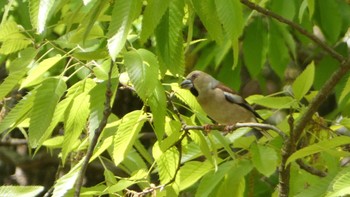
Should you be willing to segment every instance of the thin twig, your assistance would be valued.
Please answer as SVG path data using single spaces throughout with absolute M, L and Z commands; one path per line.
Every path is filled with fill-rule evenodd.
M 313 34 L 309 32 L 301 26 L 273 12 L 247 0 L 240 0 L 240 2 L 253 10 L 255 10 L 258 12 L 271 17 L 277 20 L 290 26 L 294 29 L 298 31 L 307 37 L 321 47 L 326 51 L 334 58 L 340 62 L 342 63 L 344 61 L 344 57 L 340 54 L 330 47 L 316 36 Z
M 305 163 L 300 159 L 297 159 L 296 162 L 299 166 L 302 170 L 303 169 L 311 174 L 321 177 L 326 177 L 327 175 L 327 173 L 325 172 L 312 167 L 313 166 L 310 166 Z
M 236 129 L 245 127 L 256 128 L 266 129 L 273 130 L 285 140 L 289 137 L 281 130 L 275 126 L 273 125 L 261 123 L 237 123 L 234 125 L 211 125 L 199 126 L 185 125 L 183 128 L 183 130 L 209 130 L 215 130 L 229 132 L 236 130 Z
M 106 96 L 104 106 L 104 110 L 102 119 L 99 125 L 95 130 L 92 139 L 85 157 L 75 185 L 75 191 L 74 195 L 75 197 L 79 197 L 80 195 L 80 191 L 82 186 L 84 175 L 86 171 L 89 161 L 91 158 L 95 147 L 98 141 L 98 139 L 102 131 L 105 127 L 107 123 L 108 118 L 111 113 L 111 106 L 110 106 L 112 94 L 112 90 L 111 75 L 113 66 L 113 62 L 112 60 L 110 67 L 110 71 L 109 69 L 108 76 L 107 87 L 105 95 Z

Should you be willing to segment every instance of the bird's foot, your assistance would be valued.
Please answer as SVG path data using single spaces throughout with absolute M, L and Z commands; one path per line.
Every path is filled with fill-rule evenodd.
M 214 125 L 207 124 L 203 126 L 205 132 L 208 133 L 212 130 L 212 126 Z
M 228 132 L 228 133 L 233 131 L 234 127 L 235 129 L 236 124 L 231 124 L 233 125 L 226 125 L 224 128 L 224 132 Z

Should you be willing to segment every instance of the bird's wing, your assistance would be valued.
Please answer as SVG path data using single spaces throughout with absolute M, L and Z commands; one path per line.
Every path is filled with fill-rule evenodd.
M 245 108 L 246 109 L 250 111 L 258 118 L 262 120 L 264 120 L 248 103 L 240 96 L 238 94 L 234 94 L 226 91 L 222 91 L 224 92 L 225 99 L 230 102 L 234 104 L 240 105 L 240 106 Z

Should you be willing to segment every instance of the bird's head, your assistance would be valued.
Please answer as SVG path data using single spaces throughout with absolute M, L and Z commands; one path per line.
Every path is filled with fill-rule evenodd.
M 199 92 L 203 92 L 208 90 L 211 89 L 216 86 L 219 82 L 211 76 L 201 71 L 192 71 L 192 72 L 188 74 L 186 78 L 181 84 L 181 88 L 188 89 L 197 97 Z

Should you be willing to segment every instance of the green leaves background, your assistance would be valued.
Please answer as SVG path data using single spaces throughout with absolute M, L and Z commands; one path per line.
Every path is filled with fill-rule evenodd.
M 179 88 L 178 84 L 186 73 L 196 69 L 205 70 L 237 90 L 253 81 L 258 82 L 260 93 L 246 98 L 250 103 L 260 105 L 266 109 L 257 111 L 265 118 L 278 114 L 277 127 L 289 135 L 288 117 L 300 118 L 314 96 L 339 65 L 330 55 L 321 51 L 320 47 L 287 25 L 247 8 L 238 0 L 113 0 L 86 0 L 82 1 L 64 0 L 14 0 L 0 2 L 0 11 L 2 18 L 0 26 L 0 62 L 6 72 L 6 77 L 1 78 L 0 95 L 2 111 L 0 119 L 0 133 L 2 138 L 20 135 L 28 142 L 29 155 L 34 158 L 38 154 L 47 150 L 63 165 L 71 164 L 71 170 L 47 187 L 54 186 L 53 196 L 72 195 L 72 188 L 81 167 L 81 160 L 103 115 L 108 72 L 112 63 L 112 102 L 113 110 L 90 162 L 98 163 L 103 170 L 104 179 L 94 186 L 83 188 L 82 195 L 124 194 L 136 186 L 140 190 L 146 190 L 157 183 L 166 185 L 155 192 L 160 195 L 223 196 L 229 194 L 242 197 L 248 193 L 269 196 L 277 194 L 276 174 L 281 161 L 282 139 L 272 132 L 260 139 L 245 135 L 249 130 L 241 129 L 225 136 L 216 131 L 209 133 L 190 131 L 185 136 L 181 124 L 202 125 L 212 123 L 189 92 Z M 290 195 L 295 196 L 305 192 L 310 195 L 336 196 L 350 194 L 347 183 L 349 179 L 348 168 L 335 167 L 334 161 L 339 161 L 349 154 L 341 149 L 350 141 L 346 136 L 335 137 L 329 129 L 348 128 L 350 79 L 340 82 L 334 92 L 335 104 L 342 107 L 331 109 L 324 119 L 316 114 L 313 120 L 323 126 L 310 125 L 301 138 L 306 144 L 288 158 L 287 163 L 292 165 Z M 349 57 L 349 48 L 343 41 L 349 33 L 350 19 L 350 4 L 344 0 L 296 0 L 253 1 L 266 9 L 270 10 L 312 32 L 339 53 Z M 311 177 L 296 164 L 296 160 L 301 160 L 310 166 L 331 172 L 325 180 L 315 178 L 308 182 L 297 182 Z M 15 187 L 1 186 L 0 192 L 36 194 L 42 191 L 41 186 Z M 316 188 L 320 182 L 324 186 L 322 191 Z M 262 180 L 268 179 L 269 188 Z M 250 183 L 255 186 L 251 192 Z M 341 122 L 338 117 L 345 117 Z M 306 183 L 295 187 L 299 183 Z

